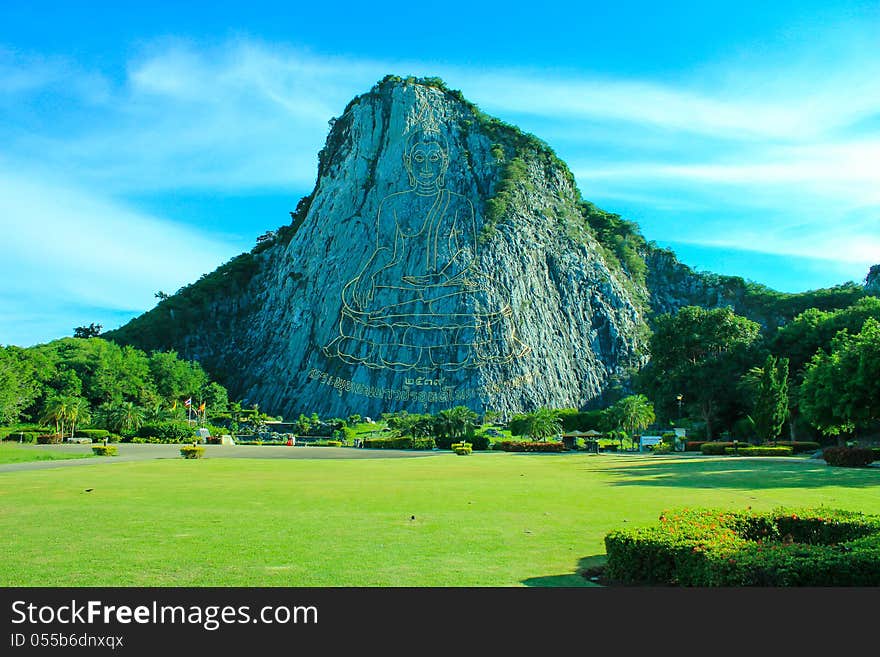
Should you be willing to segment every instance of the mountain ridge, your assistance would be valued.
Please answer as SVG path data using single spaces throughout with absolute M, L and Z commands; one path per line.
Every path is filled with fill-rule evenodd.
M 748 317 L 750 312 L 768 329 L 798 314 L 797 295 L 784 295 L 737 278 L 698 273 L 677 260 L 673 253 L 644 240 L 637 225 L 583 200 L 570 169 L 545 142 L 484 113 L 438 79 L 387 76 L 367 92 L 352 99 L 340 117 L 331 120 L 313 191 L 299 201 L 289 224 L 267 234 L 250 252 L 241 254 L 105 337 L 145 349 L 175 349 L 185 357 L 200 361 L 232 394 L 285 417 L 304 411 L 343 415 L 351 408 L 368 415 L 386 410 L 434 408 L 459 404 L 511 413 L 542 405 L 586 407 L 599 402 L 607 389 L 643 364 L 651 316 L 688 305 L 731 306 Z M 366 323 L 346 293 L 365 271 L 363 263 L 383 250 L 369 245 L 388 231 L 381 205 L 408 193 L 405 139 L 418 132 L 436 135 L 448 162 L 442 194 L 473 215 L 473 234 L 459 250 L 470 263 L 462 279 L 471 287 L 447 287 L 468 309 L 478 317 L 476 328 L 497 330 L 488 341 L 474 338 L 452 343 L 445 318 L 430 326 L 406 324 L 404 334 L 446 336 L 448 355 L 438 360 L 438 345 L 414 337 L 404 346 L 419 357 L 402 357 L 399 319 L 394 340 L 382 336 L 381 322 Z M 442 380 L 455 362 L 470 370 L 474 386 L 452 373 L 446 393 L 431 388 L 416 390 L 413 380 Z M 828 291 L 824 301 L 833 307 L 865 291 L 842 286 Z M 436 370 L 422 376 L 391 376 L 386 369 L 417 369 L 426 362 Z M 393 343 L 396 353 L 364 358 L 352 352 L 366 345 L 387 352 Z M 500 354 L 475 353 L 477 344 L 488 345 Z M 365 336 L 346 334 L 346 321 Z M 788 306 L 772 308 L 771 300 L 789 300 Z M 450 310 L 436 313 L 441 318 L 461 316 Z M 344 345 L 327 357 L 327 344 Z M 519 344 L 529 348 L 513 359 Z

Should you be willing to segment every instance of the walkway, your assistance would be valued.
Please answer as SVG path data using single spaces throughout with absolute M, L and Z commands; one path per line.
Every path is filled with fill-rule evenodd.
M 360 449 L 341 447 L 304 447 L 241 445 L 232 446 L 204 445 L 205 453 L 204 458 L 311 459 L 409 458 L 428 456 L 437 453 L 430 451 L 377 449 Z M 79 458 L 0 464 L 0 473 L 102 464 L 162 459 L 180 459 L 179 444 L 127 444 L 117 444 L 119 455 L 112 457 Z M 22 448 L 44 451 L 48 450 L 87 454 L 91 453 L 91 445 L 60 445 L 56 446 L 26 446 Z

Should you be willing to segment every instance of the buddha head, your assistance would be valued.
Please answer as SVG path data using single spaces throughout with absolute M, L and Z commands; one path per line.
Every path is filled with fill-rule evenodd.
M 438 130 L 420 129 L 412 133 L 408 139 L 404 158 L 404 162 L 408 175 L 410 184 L 419 191 L 436 191 L 444 186 L 444 178 L 448 164 L 448 146 L 445 138 Z

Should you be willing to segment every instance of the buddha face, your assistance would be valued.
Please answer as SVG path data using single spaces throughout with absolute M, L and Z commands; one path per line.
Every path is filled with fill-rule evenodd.
M 432 187 L 442 187 L 443 179 L 447 166 L 447 155 L 441 144 L 436 141 L 425 140 L 416 142 L 411 148 L 405 162 L 411 183 L 421 188 Z

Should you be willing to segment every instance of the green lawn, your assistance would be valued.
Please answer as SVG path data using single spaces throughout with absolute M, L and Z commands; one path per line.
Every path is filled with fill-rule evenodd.
M 4 442 L 0 444 L 0 464 L 17 463 L 23 462 L 53 460 L 88 458 L 95 456 L 90 453 L 74 453 L 61 450 L 55 447 L 42 446 L 20 445 L 13 442 Z
M 613 528 L 653 523 L 664 508 L 704 506 L 768 509 L 781 505 L 826 505 L 880 514 L 880 469 L 830 468 L 820 461 L 780 462 L 734 458 L 478 453 L 464 458 L 446 453 L 418 458 L 329 460 L 172 459 L 0 473 L 0 586 L 564 586 L 585 584 L 577 569 L 598 562 L 604 556 L 603 536 Z

